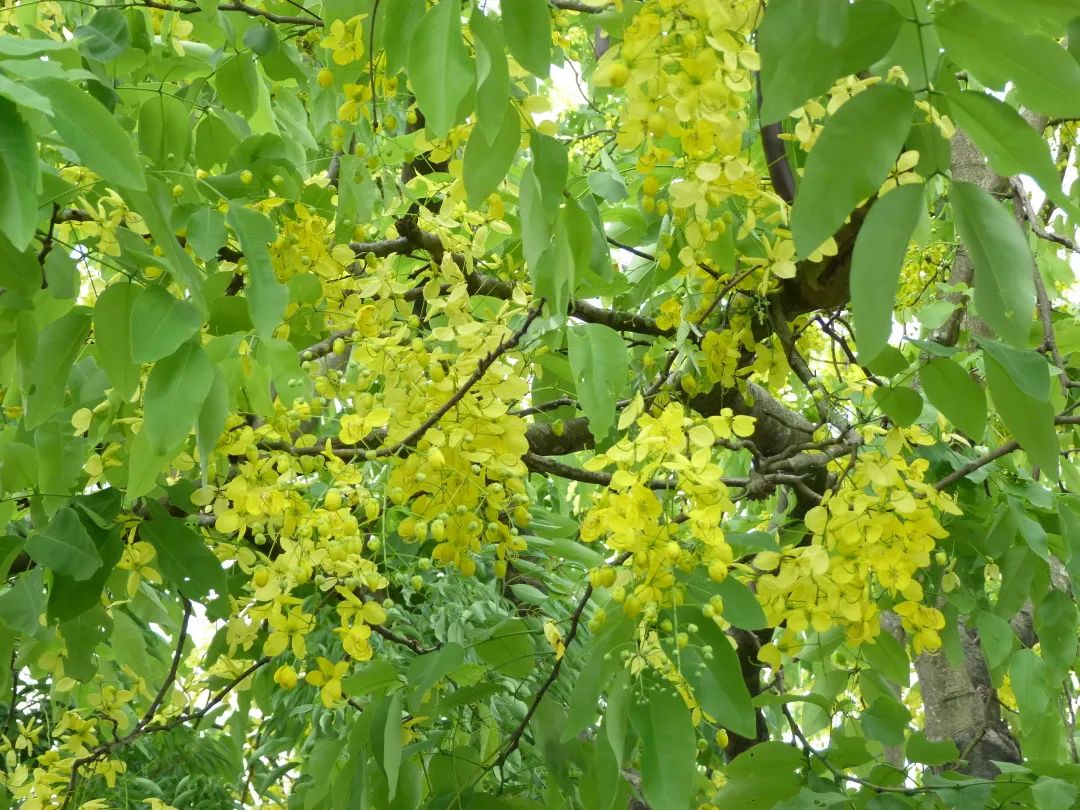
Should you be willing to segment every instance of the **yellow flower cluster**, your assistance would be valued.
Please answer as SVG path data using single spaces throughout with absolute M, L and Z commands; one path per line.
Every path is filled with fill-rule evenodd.
M 879 599 L 885 595 L 901 618 L 916 653 L 940 647 L 939 631 L 945 623 L 937 608 L 922 604 L 924 593 L 917 574 L 930 563 L 935 540 L 948 536 L 938 520 L 939 513 L 960 514 L 953 500 L 923 480 L 929 463 L 922 459 L 906 460 L 903 456 L 868 450 L 862 454 L 837 491 L 827 493 L 822 503 L 807 512 L 804 523 L 813 535 L 810 544 L 757 554 L 752 565 L 763 572 L 757 580 L 757 595 L 771 624 L 785 623 L 788 631 L 795 634 L 810 628 L 822 632 L 837 625 L 844 628 L 849 642 L 856 643 L 872 640 L 879 632 Z

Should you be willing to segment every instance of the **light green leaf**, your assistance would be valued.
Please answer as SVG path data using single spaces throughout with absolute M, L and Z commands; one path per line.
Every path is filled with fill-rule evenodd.
M 1050 380 L 1050 367 L 1045 357 L 1033 350 L 1017 350 L 993 340 L 975 336 L 975 340 L 982 349 L 994 357 L 1009 374 L 1012 381 L 1029 396 L 1041 402 L 1049 402 L 1051 389 Z
M 459 119 L 459 107 L 473 86 L 475 71 L 473 61 L 465 47 L 461 31 L 461 5 L 455 0 L 442 0 L 429 9 L 414 31 L 409 51 L 408 72 L 418 104 L 424 115 L 427 127 L 436 138 L 443 138 Z
M 1048 776 L 1040 776 L 1031 787 L 1031 791 L 1037 810 L 1059 810 L 1074 807 L 1080 789 L 1076 784 L 1059 778 Z
M 21 251 L 26 249 L 32 241 L 38 217 L 38 193 L 40 177 L 36 138 L 33 130 L 20 114 L 16 105 L 4 97 L 0 97 L 0 229 L 8 238 L 16 250 Z
M 131 46 L 131 35 L 126 17 L 123 12 L 115 8 L 104 7 L 97 9 L 88 24 L 76 27 L 75 34 L 80 50 L 87 58 L 103 62 L 115 59 Z
M 689 710 L 683 700 L 670 684 L 657 678 L 646 680 L 649 699 L 644 701 L 636 701 L 631 705 L 630 720 L 641 741 L 641 773 L 642 791 L 652 810 L 687 810 L 694 794 L 695 750 L 695 735 Z
M 100 366 L 104 369 L 117 393 L 126 401 L 134 393 L 139 381 L 139 367 L 131 358 L 131 313 L 135 299 L 141 289 L 137 286 L 127 282 L 117 282 L 106 287 L 98 297 L 93 310 L 93 319 L 95 352 Z
M 463 166 L 463 178 L 470 206 L 479 207 L 490 194 L 495 191 L 506 175 L 518 150 L 521 138 L 520 116 L 515 106 L 507 101 L 501 126 L 493 141 L 488 142 L 479 126 L 474 128 L 465 147 Z
M 506 619 L 495 627 L 489 634 L 487 638 L 476 645 L 475 649 L 478 656 L 501 673 L 510 677 L 522 678 L 528 676 L 536 666 L 535 652 L 529 626 L 523 619 Z
M 1008 371 L 989 354 L 984 354 L 983 359 L 990 395 L 1004 424 L 1031 459 L 1032 463 L 1040 466 L 1044 473 L 1052 477 L 1056 475 L 1058 468 L 1059 441 L 1054 425 L 1055 414 L 1053 406 L 1030 396 L 1014 383 Z
M 185 166 L 191 148 L 192 132 L 187 105 L 179 99 L 162 93 L 152 96 L 141 105 L 138 121 L 138 136 L 139 148 L 160 170 L 177 170 Z
M 52 116 L 53 110 L 48 98 L 32 89 L 24 83 L 17 83 L 0 72 L 0 97 L 6 98 L 21 106 L 41 112 L 48 116 Z
M 71 50 L 69 42 L 43 38 L 6 36 L 0 36 L 0 56 L 16 58 L 34 58 L 53 53 Z
M 1058 589 L 1051 589 L 1034 610 L 1034 626 L 1039 639 L 1042 655 L 1054 672 L 1057 679 L 1064 677 L 1076 658 L 1078 639 L 1078 619 L 1076 606 L 1068 595 Z
M 74 510 L 64 506 L 58 511 L 45 529 L 29 538 L 24 547 L 27 554 L 37 563 L 78 581 L 87 580 L 102 564 L 101 557 Z
M 486 16 L 478 7 L 474 7 L 470 20 L 470 29 L 473 35 L 476 58 L 476 73 L 477 93 L 476 100 L 477 126 L 487 143 L 494 143 L 503 129 L 504 109 L 510 98 L 510 79 L 504 44 L 498 22 Z
M 685 606 L 677 609 L 679 629 L 689 631 L 691 624 L 698 630 L 689 633 L 691 644 L 681 652 L 687 677 L 703 709 L 713 716 L 720 725 L 746 737 L 754 737 L 756 722 L 751 698 L 741 674 L 738 658 L 727 637 L 712 620 L 702 614 L 701 609 Z M 706 646 L 711 647 L 712 657 L 706 660 L 699 652 Z M 691 665 L 690 659 L 697 659 L 702 666 Z
M 995 90 L 1003 90 L 1010 81 L 1015 85 L 1018 99 L 1026 107 L 1049 116 L 1069 118 L 1080 116 L 1080 64 L 1048 35 L 1019 31 L 1015 25 L 985 13 L 968 2 L 960 2 L 951 6 L 935 18 L 934 24 L 949 57 L 961 67 L 967 69 L 982 83 Z
M 461 644 L 452 641 L 442 646 L 439 650 L 416 657 L 409 664 L 407 670 L 407 680 L 409 688 L 408 706 L 414 714 L 422 713 L 422 708 L 428 698 L 428 691 L 443 678 L 461 666 L 465 659 L 465 649 Z
M 402 760 L 402 695 L 401 691 L 396 691 L 389 700 L 385 726 L 383 732 L 383 738 L 382 761 L 389 788 L 389 799 L 393 800 L 397 793 L 398 777 Z
M 847 8 L 846 27 L 841 36 L 828 30 L 829 15 L 836 5 L 817 0 L 770 0 L 758 33 L 758 47 L 761 55 L 762 123 L 776 123 L 808 99 L 826 93 L 837 78 L 856 73 L 884 56 L 900 31 L 902 18 L 891 4 L 880 0 L 864 0 Z M 825 40 L 837 38 L 838 42 L 833 44 Z
M 276 232 L 270 220 L 262 213 L 234 203 L 227 214 L 227 221 L 237 235 L 242 250 L 247 260 L 251 284 L 245 293 L 252 322 L 261 337 L 269 338 L 281 323 L 288 301 L 288 288 L 277 280 L 270 258 L 268 246 L 276 237 Z
M 180 519 L 170 516 L 160 504 L 149 500 L 147 504 L 152 520 L 140 524 L 140 533 L 153 545 L 156 552 L 155 563 L 164 578 L 176 587 L 181 594 L 208 607 L 208 615 L 212 618 L 220 618 L 228 608 L 228 591 L 225 572 L 216 556 L 207 546 L 200 535 L 191 529 Z
M 29 374 L 27 393 L 25 424 L 27 428 L 35 428 L 51 418 L 63 405 L 68 376 L 72 366 L 85 344 L 91 325 L 91 309 L 83 306 L 76 306 L 43 329 L 38 338 L 35 362 Z
M 911 664 L 904 646 L 897 641 L 890 633 L 884 632 L 878 634 L 873 643 L 865 643 L 859 649 L 861 654 L 872 667 L 884 677 L 905 688 L 909 685 L 911 674 Z
M 981 439 L 986 429 L 987 409 L 984 389 L 956 362 L 948 358 L 938 358 L 929 362 L 920 369 L 919 375 L 923 390 L 932 405 L 954 424 L 975 440 Z
M 611 684 L 605 689 L 606 705 L 603 726 L 606 738 L 620 766 L 626 762 L 630 753 L 628 749 L 629 713 L 629 706 L 634 697 L 634 691 L 629 683 L 629 672 L 627 668 L 619 667 Z
M 606 650 L 596 650 L 591 655 L 575 679 L 567 710 L 567 716 L 561 738 L 562 742 L 568 742 L 594 723 L 599 709 L 599 698 L 604 685 L 605 664 L 604 657 Z
M 34 636 L 41 627 L 40 618 L 45 609 L 46 600 L 43 579 L 44 569 L 36 567 L 31 570 L 22 572 L 13 579 L 9 588 L 0 594 L 0 623 L 15 632 L 30 636 Z
M 567 333 L 569 359 L 582 410 L 589 420 L 589 429 L 598 443 L 606 438 L 615 422 L 615 404 L 627 383 L 628 363 L 626 345 L 618 332 L 603 324 L 587 323 L 572 326 Z
M 153 362 L 172 354 L 182 345 L 197 334 L 202 324 L 202 319 L 197 309 L 188 302 L 176 298 L 160 285 L 153 285 L 143 289 L 136 298 L 131 308 L 131 319 L 129 336 L 130 344 L 130 357 L 137 363 Z
M 800 183 L 791 214 L 792 231 L 799 256 L 805 258 L 836 232 L 857 204 L 877 192 L 893 168 L 911 126 L 914 100 L 910 92 L 896 85 L 878 84 L 859 94 L 846 103 L 829 119 L 807 159 L 804 175 Z
M 533 168 L 546 216 L 549 222 L 553 222 L 558 213 L 568 173 L 568 159 L 566 147 L 555 139 L 533 130 L 530 137 L 530 144 L 533 157 Z
M 219 249 L 225 244 L 226 237 L 225 220 L 224 216 L 216 207 L 206 206 L 195 211 L 188 220 L 186 240 L 201 260 L 208 261 L 216 257 Z
M 228 386 L 224 376 L 215 365 L 213 382 L 200 411 L 196 424 L 196 439 L 199 455 L 203 486 L 207 483 L 209 471 L 209 461 L 218 440 L 222 434 L 229 411 L 229 395 Z
M 31 82 L 31 87 L 48 98 L 53 109 L 51 120 L 65 146 L 73 150 L 87 166 L 108 181 L 130 189 L 141 191 L 146 189 L 146 179 L 131 138 L 106 108 L 89 94 L 68 81 L 58 78 L 40 78 Z
M 972 91 L 956 91 L 947 93 L 952 117 L 986 156 L 993 171 L 1005 177 L 1022 174 L 1032 177 L 1044 192 L 1075 219 L 1080 220 L 1080 207 L 1062 190 L 1060 177 L 1046 142 L 1036 130 L 1012 107 L 988 94 Z
M 759 602 L 750 589 L 735 577 L 730 576 L 718 583 L 710 583 L 711 589 L 722 598 L 724 604 L 723 615 L 724 619 L 735 627 L 752 630 L 761 629 L 768 626 L 768 622 Z
M 531 268 L 535 267 L 541 256 L 551 245 L 552 231 L 544 212 L 540 188 L 535 175 L 533 164 L 530 162 L 525 168 L 519 183 L 519 209 L 521 224 L 522 251 L 526 262 Z
M 164 454 L 179 446 L 188 436 L 214 381 L 214 365 L 198 343 L 190 342 L 183 345 L 174 353 L 156 363 L 148 378 L 144 396 L 144 430 L 155 453 Z
M 957 228 L 975 266 L 975 308 L 981 318 L 1006 342 L 1018 348 L 1025 347 L 1035 307 L 1035 294 L 1033 276 L 1033 261 L 1027 241 L 1016 220 L 987 192 L 975 184 L 954 181 L 950 192 Z
M 906 754 L 909 761 L 934 766 L 944 765 L 956 761 L 959 757 L 959 751 L 953 740 L 931 741 L 921 732 L 915 732 L 908 738 L 905 749 Z
M 541 79 L 547 79 L 550 71 L 552 34 L 549 7 L 546 0 L 512 0 L 501 5 L 501 12 L 506 41 L 511 54 L 522 67 Z
M 259 79 L 253 53 L 245 51 L 232 56 L 219 66 L 215 75 L 215 85 L 219 99 L 226 108 L 246 118 L 251 118 L 258 104 Z
M 425 0 L 383 0 L 379 12 L 379 23 L 383 29 L 382 38 L 386 55 L 387 75 L 394 75 L 406 66 L 410 41 L 417 25 L 424 16 Z
M 1014 632 L 1008 622 L 993 613 L 980 611 L 975 620 L 975 626 L 979 633 L 979 638 L 982 648 L 987 660 L 987 666 L 992 671 L 997 669 L 1005 663 L 1013 651 L 1016 639 Z
M 859 230 L 852 256 L 850 280 L 852 311 L 856 339 L 861 358 L 868 361 L 878 355 L 888 343 L 892 328 L 892 316 L 900 270 L 917 221 L 925 207 L 923 183 L 899 186 L 876 201 Z

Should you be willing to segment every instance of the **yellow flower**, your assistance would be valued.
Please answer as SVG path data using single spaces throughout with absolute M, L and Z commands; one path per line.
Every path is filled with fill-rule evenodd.
M 349 661 L 334 663 L 320 655 L 317 659 L 319 669 L 315 671 L 310 671 L 306 674 L 305 678 L 308 683 L 315 686 L 320 686 L 320 696 L 324 706 L 328 708 L 333 708 L 342 700 L 342 680 L 349 668 Z
M 565 655 L 565 645 L 562 634 L 554 622 L 549 620 L 544 625 L 544 633 L 547 640 L 555 652 L 556 661 L 560 659 Z
M 290 665 L 284 665 L 276 670 L 274 677 L 274 682 L 283 689 L 289 690 L 295 687 L 298 681 L 298 675 L 294 667 Z
M 306 652 L 306 637 L 314 627 L 314 617 L 303 613 L 301 607 L 292 607 L 284 614 L 276 610 L 269 616 L 268 621 L 273 630 L 268 637 L 264 645 L 263 654 L 272 657 L 281 653 L 290 646 L 293 653 L 297 658 L 303 658 Z
M 367 15 L 357 15 L 347 21 L 334 20 L 330 27 L 330 34 L 321 41 L 321 46 L 331 49 L 334 63 L 343 66 L 360 59 L 364 54 L 363 27 L 360 23 Z

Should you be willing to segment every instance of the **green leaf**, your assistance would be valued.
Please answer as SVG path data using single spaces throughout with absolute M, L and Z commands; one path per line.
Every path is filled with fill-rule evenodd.
M 475 208 L 480 206 L 489 195 L 497 189 L 512 164 L 521 140 L 520 117 L 515 106 L 507 101 L 501 126 L 493 140 L 489 142 L 479 126 L 473 128 L 465 147 L 463 165 L 463 179 L 468 196 L 469 205 Z
M 978 186 L 970 183 L 954 181 L 950 193 L 957 229 L 975 265 L 975 308 L 981 318 L 1006 342 L 1021 349 L 1026 343 L 1035 305 L 1035 294 L 1033 276 L 1033 261 L 1027 240 L 1014 217 L 995 201 L 990 194 Z
M 852 255 L 850 280 L 852 312 L 858 349 L 864 360 L 873 360 L 887 345 L 892 329 L 892 316 L 901 266 L 918 219 L 925 208 L 923 184 L 911 184 L 898 187 L 875 202 L 859 230 Z
M 38 192 L 40 177 L 36 138 L 33 130 L 20 114 L 16 105 L 7 99 L 0 97 L 0 229 L 8 238 L 17 251 L 25 250 L 32 242 L 38 217 Z
M 1003 90 L 1008 83 L 1014 83 L 1018 100 L 1026 107 L 1049 116 L 1069 118 L 1080 116 L 1080 64 L 1048 35 L 1020 31 L 1012 24 L 983 12 L 968 2 L 960 2 L 951 6 L 935 18 L 934 24 L 949 57 L 960 66 L 967 69 L 983 84 L 995 90 Z
M 681 651 L 687 677 L 702 708 L 716 719 L 718 724 L 743 736 L 752 738 L 756 732 L 756 722 L 752 701 L 742 676 L 738 658 L 727 637 L 710 618 L 704 616 L 700 609 L 686 606 L 677 609 L 679 629 L 689 632 L 691 645 Z M 711 647 L 711 658 L 706 658 L 703 652 L 704 647 Z M 690 625 L 697 627 L 696 631 L 690 632 Z
M 92 310 L 88 307 L 76 306 L 44 328 L 37 339 L 36 360 L 31 369 L 28 378 L 25 423 L 27 428 L 35 428 L 51 418 L 63 405 L 68 376 L 72 366 L 84 346 L 90 330 Z
M 761 74 L 762 92 L 761 119 L 764 124 L 776 123 L 805 101 L 828 91 L 836 79 L 856 73 L 884 56 L 899 33 L 902 19 L 893 6 L 880 0 L 864 0 L 846 9 L 846 29 L 841 33 L 829 30 L 829 19 L 840 4 L 821 0 L 770 0 L 758 33 L 758 48 L 761 55 Z
M 103 62 L 115 59 L 131 46 L 131 35 L 125 15 L 120 9 L 106 7 L 97 9 L 88 24 L 76 27 L 75 34 L 81 52 L 90 59 Z
M 188 342 L 171 355 L 157 362 L 148 377 L 144 397 L 144 430 L 155 453 L 161 455 L 173 451 L 184 442 L 191 430 L 214 381 L 215 366 L 198 343 Z
M 603 723 L 605 736 L 620 766 L 625 763 L 630 753 L 628 749 L 629 705 L 634 696 L 634 692 L 629 683 L 629 671 L 624 667 L 619 667 L 612 682 L 605 691 L 606 697 L 606 710 Z
M 555 139 L 533 130 L 530 136 L 530 144 L 533 157 L 533 169 L 546 216 L 549 222 L 553 222 L 558 213 L 568 173 L 568 159 L 566 147 Z
M 513 0 L 500 6 L 506 41 L 511 54 L 522 67 L 541 79 L 547 79 L 550 71 L 552 34 L 549 6 L 547 0 Z
M 504 110 L 510 99 L 510 79 L 504 44 L 498 22 L 486 16 L 476 5 L 470 18 L 470 29 L 473 35 L 476 58 L 476 100 L 477 126 L 487 143 L 494 143 L 504 126 Z
M 387 76 L 394 75 L 406 66 L 409 42 L 418 24 L 423 17 L 425 9 L 425 0 L 383 0 L 379 13 L 380 17 L 379 22 L 383 29 L 382 36 L 386 59 Z
M 253 54 L 245 51 L 232 56 L 218 67 L 214 79 L 218 97 L 226 108 L 246 118 L 251 118 L 258 104 L 258 96 L 259 78 Z
M 1013 382 L 1007 370 L 988 354 L 984 354 L 983 361 L 990 394 L 1001 419 L 1034 464 L 1038 465 L 1050 476 L 1056 475 L 1058 467 L 1059 440 L 1054 425 L 1055 412 L 1053 406 L 1030 396 Z
M 58 78 L 39 78 L 30 83 L 32 88 L 48 97 L 53 109 L 51 120 L 64 145 L 75 152 L 86 166 L 106 180 L 135 191 L 142 191 L 147 188 L 145 176 L 131 138 L 109 111 L 89 94 L 68 81 Z
M 437 138 L 445 137 L 453 125 L 458 122 L 459 107 L 473 85 L 475 72 L 473 61 L 465 47 L 461 31 L 461 4 L 455 0 L 441 0 L 429 9 L 414 31 L 408 56 L 408 74 L 419 106 L 424 115 L 427 129 Z
M 208 261 L 216 257 L 219 249 L 225 244 L 226 239 L 225 216 L 215 207 L 207 206 L 198 209 L 192 214 L 187 223 L 187 244 L 191 246 L 197 256 L 204 261 Z
M 169 515 L 162 506 L 155 501 L 148 501 L 147 505 L 152 519 L 140 525 L 140 533 L 153 545 L 156 552 L 155 564 L 165 579 L 177 588 L 183 596 L 206 605 L 211 618 L 221 618 L 228 609 L 228 589 L 225 572 L 216 556 L 206 545 L 201 537 L 182 521 Z
M 982 648 L 987 660 L 987 666 L 992 671 L 997 669 L 1004 664 L 1013 651 L 1015 643 L 1015 635 L 1009 623 L 1002 618 L 990 612 L 982 611 L 976 616 L 975 625 L 979 633 L 979 638 Z
M 648 700 L 633 702 L 630 711 L 631 723 L 641 740 L 641 777 L 642 791 L 650 807 L 656 810 L 687 810 L 694 794 L 695 754 L 695 735 L 689 710 L 683 700 L 670 684 L 656 678 L 646 680 Z
M 1041 402 L 1049 402 L 1051 389 L 1050 367 L 1044 356 L 1033 350 L 1017 350 L 998 342 L 977 336 L 975 340 L 982 350 L 990 354 L 1009 374 L 1012 381 L 1029 396 Z
M 802 753 L 794 746 L 776 740 L 758 744 L 734 758 L 725 769 L 727 781 L 713 798 L 718 807 L 730 807 L 742 810 L 770 810 L 783 800 L 792 796 L 798 792 L 804 781 L 798 772 L 806 764 Z
M 842 224 L 858 203 L 876 193 L 893 168 L 910 129 L 915 101 L 909 91 L 895 85 L 879 84 L 859 94 L 843 105 L 828 121 L 806 161 L 805 171 L 791 213 L 792 230 L 799 257 L 806 257 L 820 247 Z
M 229 394 L 228 385 L 224 376 L 215 365 L 213 382 L 200 411 L 196 424 L 196 438 L 202 474 L 203 486 L 207 484 L 209 472 L 209 461 L 217 442 L 223 431 L 229 411 Z
M 1048 678 L 1048 669 L 1045 661 L 1031 650 L 1021 649 L 1013 655 L 1010 664 L 1011 686 L 1017 702 L 1022 727 L 1026 730 L 1033 726 L 1050 705 L 1050 692 Z
M 1058 589 L 1051 589 L 1035 609 L 1034 618 L 1034 626 L 1038 636 L 1043 657 L 1052 668 L 1058 679 L 1063 678 L 1072 665 L 1077 653 L 1078 635 L 1078 619 L 1076 606 L 1068 595 Z
M 1033 178 L 1044 192 L 1075 219 L 1080 219 L 1080 206 L 1062 191 L 1061 180 L 1046 142 L 1036 130 L 1012 107 L 988 94 L 972 91 L 955 91 L 947 93 L 952 117 L 986 156 L 992 169 L 1004 177 L 1025 174 Z
M 288 288 L 278 281 L 271 262 L 268 246 L 276 237 L 276 231 L 271 222 L 264 214 L 235 203 L 229 209 L 227 220 L 239 239 L 241 248 L 247 260 L 251 284 L 245 293 L 252 322 L 260 336 L 268 339 L 281 323 L 288 301 Z
M 959 752 L 955 743 L 951 740 L 931 741 L 921 732 L 915 732 L 907 740 L 905 751 L 909 761 L 934 766 L 942 765 L 956 761 L 959 757 Z
M 986 429 L 987 413 L 985 390 L 958 363 L 948 358 L 937 358 L 924 365 L 918 372 L 923 391 L 932 405 L 955 425 L 976 440 L 981 439 Z
M 576 269 L 570 243 L 570 237 L 564 220 L 561 216 L 556 222 L 552 235 L 552 241 L 531 267 L 531 275 L 535 294 L 545 299 L 549 312 L 560 321 L 564 319 L 574 290 Z
M 920 416 L 924 402 L 918 392 L 911 388 L 900 386 L 876 387 L 873 392 L 873 398 L 884 413 L 894 422 L 903 427 L 910 426 Z
M 202 318 L 197 309 L 189 303 L 172 296 L 162 285 L 153 285 L 143 289 L 136 298 L 131 308 L 130 339 L 130 357 L 138 363 L 153 362 L 172 354 L 198 333 L 202 324 Z
M 710 583 L 711 589 L 722 598 L 724 604 L 723 615 L 724 619 L 735 627 L 752 630 L 761 629 L 768 626 L 768 622 L 759 602 L 750 589 L 735 577 L 730 576 L 718 583 Z
M 55 53 L 71 50 L 69 42 L 52 40 L 53 39 L 6 36 L 0 36 L 0 56 L 16 58 L 33 58 Z
M 868 737 L 881 742 L 886 745 L 899 745 L 903 743 L 904 731 L 907 724 L 911 719 L 911 714 L 904 705 L 892 697 L 881 695 L 875 699 L 867 709 L 863 712 L 861 720 L 864 733 Z
M 1031 791 L 1037 810 L 1060 810 L 1074 807 L 1080 790 L 1076 784 L 1059 778 L 1047 776 L 1040 776 L 1031 787 Z
M 0 72 L 0 97 L 6 98 L 20 106 L 38 111 L 50 117 L 53 112 L 51 104 L 47 97 L 35 91 L 25 84 L 13 81 L 5 75 Z
M 93 320 L 95 352 L 100 366 L 104 369 L 117 393 L 126 401 L 134 393 L 139 381 L 139 367 L 131 358 L 131 313 L 135 299 L 141 289 L 137 286 L 127 282 L 117 282 L 106 287 L 98 297 L 93 310 Z
M 26 542 L 24 550 L 37 563 L 79 581 L 88 579 L 102 564 L 102 558 L 74 510 L 64 506 L 58 511 L 45 529 L 31 536 Z
M 534 647 L 529 626 L 523 619 L 506 619 L 495 627 L 484 641 L 477 644 L 475 649 L 478 656 L 501 673 L 510 677 L 523 678 L 532 673 L 536 665 Z
M 602 324 L 587 323 L 573 326 L 567 331 L 568 353 L 577 393 L 582 410 L 589 420 L 589 429 L 598 443 L 606 437 L 615 423 L 615 404 L 626 384 L 628 372 L 628 362 L 626 346 L 618 332 Z
M 578 734 L 594 724 L 599 709 L 599 698 L 604 685 L 605 665 L 604 656 L 607 650 L 595 650 L 575 679 L 567 710 L 567 718 L 561 736 L 562 742 L 568 742 L 576 738 Z
M 11 582 L 11 586 L 0 595 L 0 621 L 12 631 L 29 636 L 35 635 L 40 628 L 40 616 L 44 612 L 46 599 L 43 578 L 44 568 L 35 568 L 17 575 Z
M 884 677 L 905 688 L 909 685 L 911 674 L 911 666 L 905 647 L 901 644 L 890 634 L 885 631 L 878 635 L 873 643 L 864 644 L 859 648 L 862 655 L 872 667 Z
M 415 714 L 422 713 L 422 706 L 427 702 L 429 690 L 439 681 L 462 665 L 465 660 L 465 649 L 461 644 L 451 642 L 444 645 L 437 651 L 424 654 L 413 659 L 407 669 L 407 680 L 409 687 L 408 707 Z
M 187 105 L 179 99 L 162 93 L 150 97 L 140 108 L 138 122 L 138 141 L 141 152 L 147 156 L 156 167 L 163 170 L 177 170 L 185 166 L 191 148 L 192 132 Z
M 389 793 L 388 798 L 393 800 L 397 792 L 398 778 L 402 760 L 402 695 L 401 691 L 397 691 L 387 700 L 385 721 L 382 730 L 381 760 L 387 779 Z

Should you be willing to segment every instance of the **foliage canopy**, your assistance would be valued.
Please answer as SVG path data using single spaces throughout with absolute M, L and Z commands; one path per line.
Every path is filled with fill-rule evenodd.
M 1 801 L 24 808 L 502 808 L 1066 808 L 1078 803 L 1076 735 L 1080 472 L 1075 465 L 1080 339 L 1072 258 L 1080 197 L 1062 187 L 1076 175 L 1075 120 L 1080 119 L 1080 9 L 1073 0 L 434 0 L 139 0 L 121 3 L 18 0 L 0 11 L 0 607 Z

